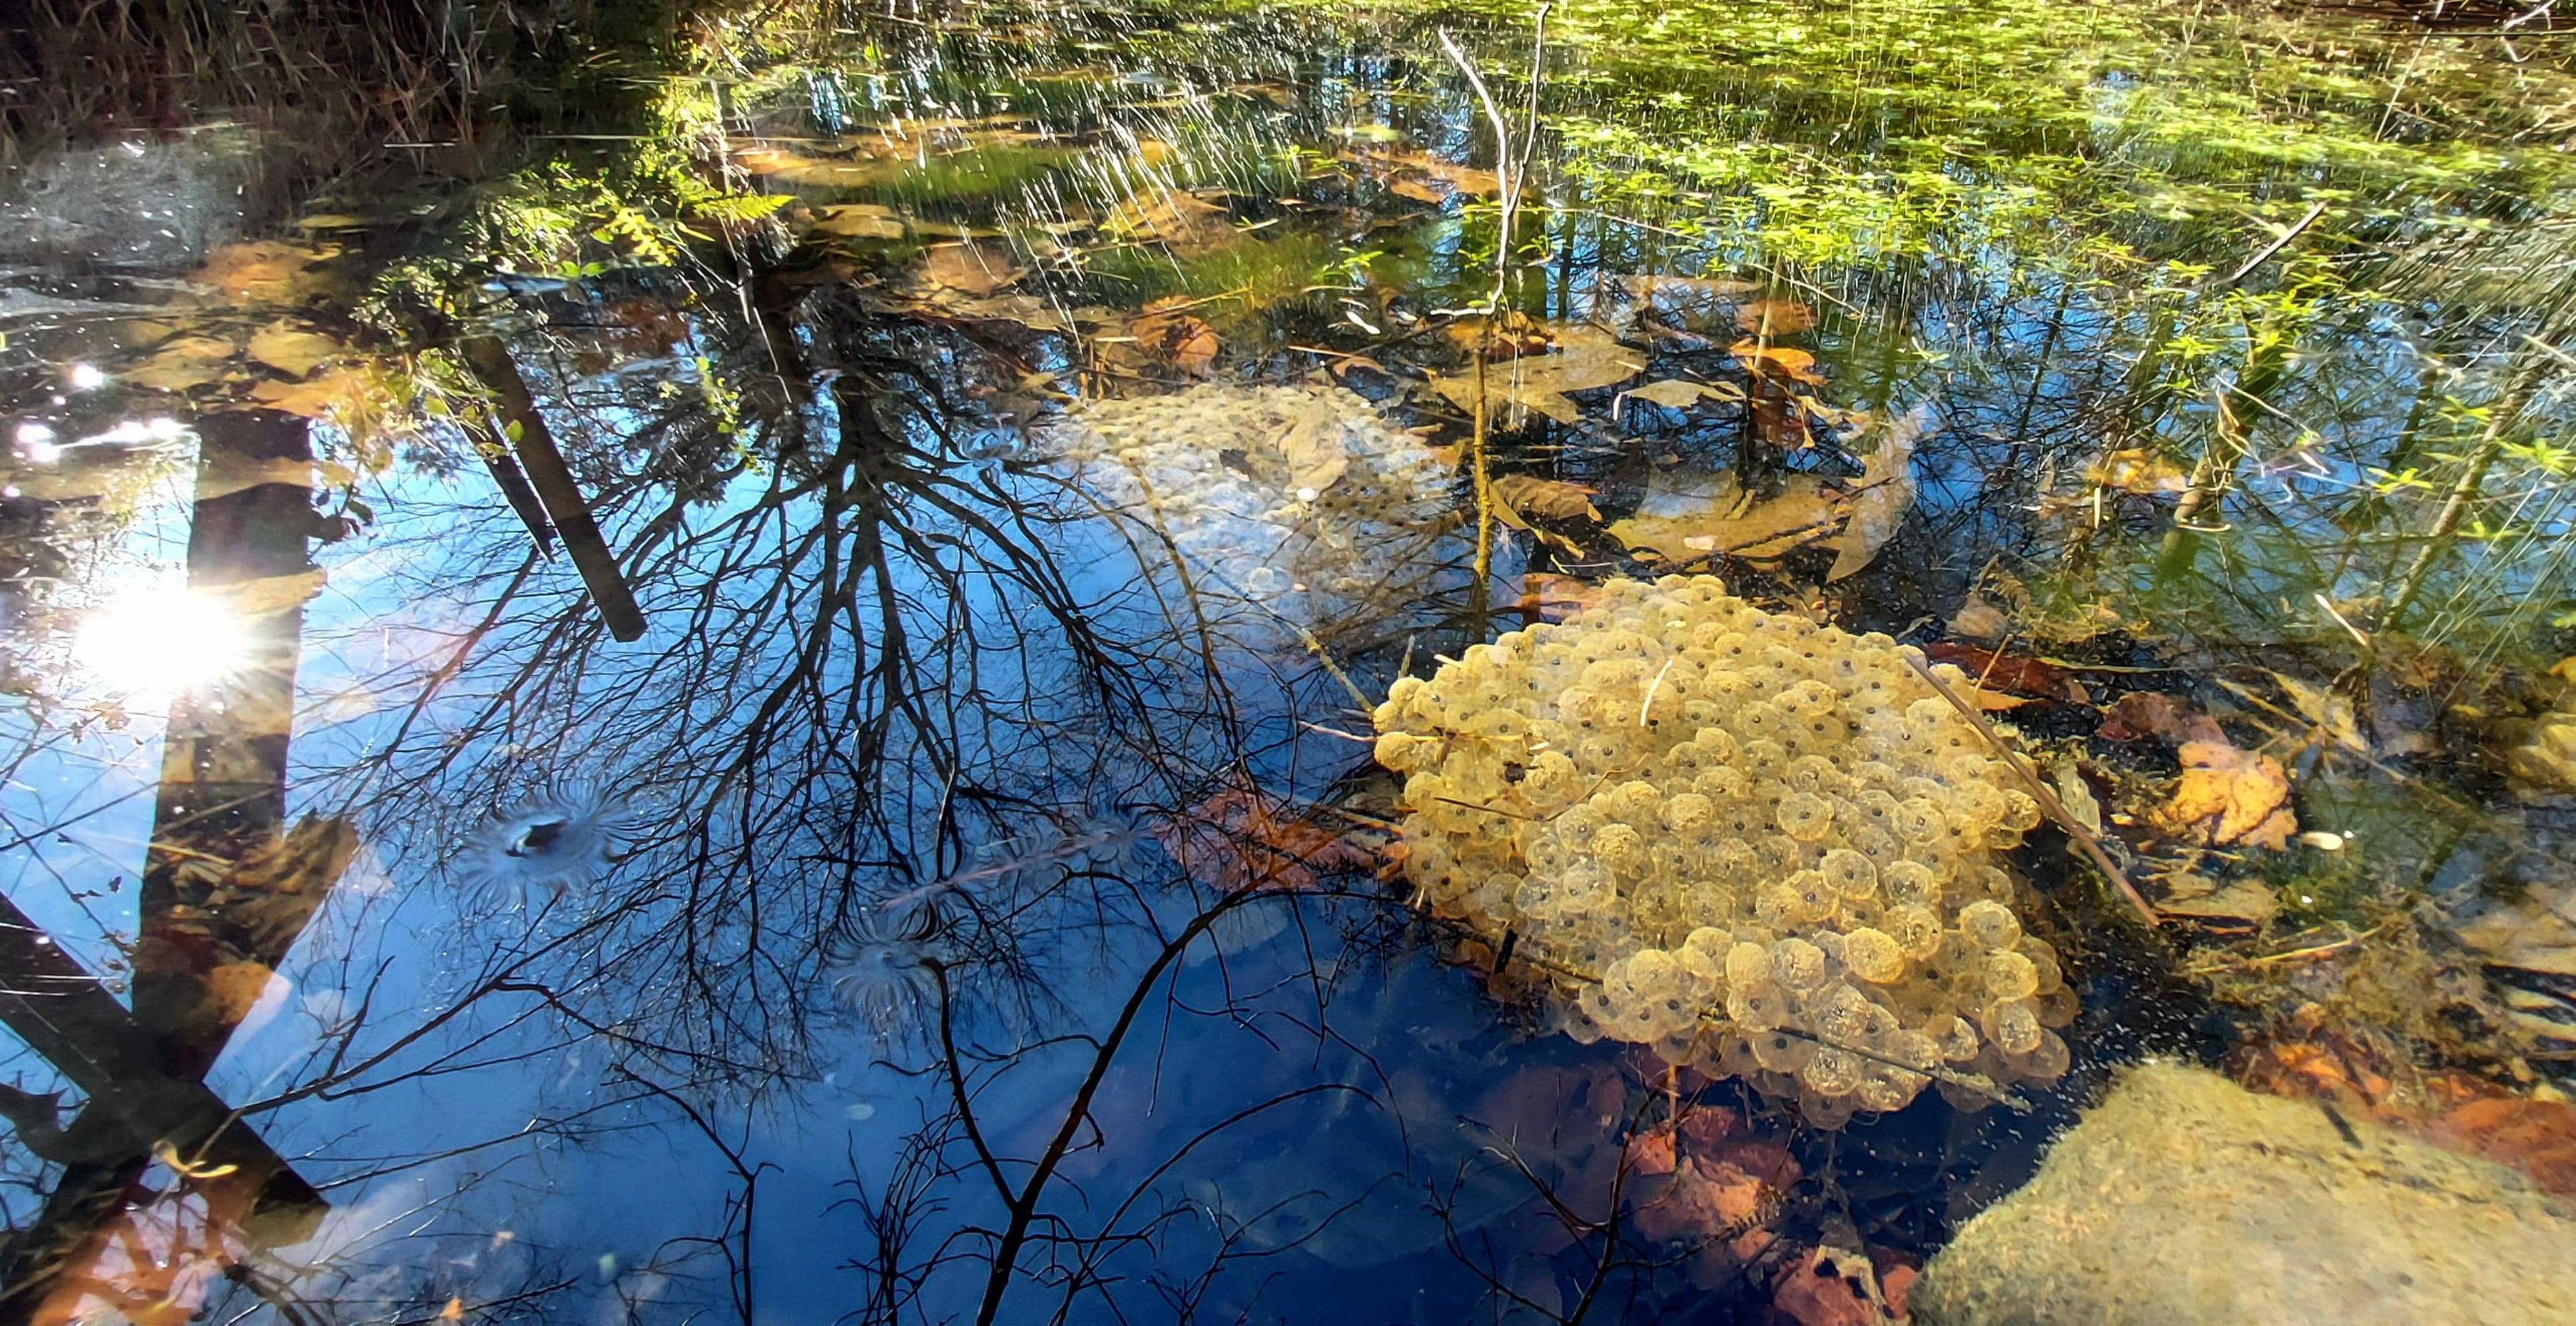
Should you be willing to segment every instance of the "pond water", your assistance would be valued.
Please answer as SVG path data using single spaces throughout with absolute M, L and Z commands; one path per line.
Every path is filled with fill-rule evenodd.
M 542 23 L 501 6 L 422 31 L 329 5 L 306 33 L 132 27 L 51 11 L 17 50 L 0 210 L 0 741 L 7 745 L 1 1184 L 9 1321 L 1895 1321 L 1920 1270 L 2140 1059 L 2172 1059 L 2576 1189 L 2575 587 L 2570 584 L 2570 72 L 2546 9 L 2363 12 L 2019 1 L 1306 4 L 1279 6 L 698 7 Z

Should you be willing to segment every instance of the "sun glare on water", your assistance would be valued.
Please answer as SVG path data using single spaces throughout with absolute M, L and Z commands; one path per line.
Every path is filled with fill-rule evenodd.
M 243 619 L 216 601 L 175 586 L 159 586 L 124 594 L 92 612 L 76 631 L 72 656 L 85 678 L 105 690 L 139 700 L 170 701 L 241 672 L 250 662 L 252 638 Z

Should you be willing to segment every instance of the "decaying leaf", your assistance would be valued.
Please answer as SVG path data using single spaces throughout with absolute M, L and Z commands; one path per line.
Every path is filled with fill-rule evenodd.
M 2100 804 L 2083 775 L 2076 761 L 2069 759 L 2055 765 L 2052 779 L 2061 804 L 2075 821 L 2089 831 L 2098 835 L 2104 832 L 2104 820 Z
M 263 328 L 251 337 L 247 349 L 252 358 L 295 377 L 302 377 L 342 352 L 342 346 L 330 337 L 281 319 Z
M 1813 311 L 1805 304 L 1791 300 L 1767 299 L 1748 303 L 1735 310 L 1734 319 L 1738 328 L 1753 337 L 1762 338 L 1794 334 L 1811 329 L 1816 321 Z
M 353 430 L 386 414 L 392 404 L 383 378 L 361 366 L 344 365 L 329 367 L 302 381 L 267 380 L 254 385 L 247 394 L 253 402 L 273 409 L 310 418 L 330 418 Z
M 2291 789 L 2285 770 L 2269 757 L 2240 749 L 2223 741 L 2185 741 L 2178 751 L 2184 769 L 2170 801 L 2156 813 L 2159 824 L 2169 832 L 2191 835 L 2214 845 L 2240 845 L 2284 849 L 2297 830 L 2296 817 L 2286 803 Z
M 1937 642 L 1925 647 L 1926 656 L 1934 661 L 1954 663 L 1982 687 L 2036 698 L 2090 705 L 2091 695 L 2078 679 L 2064 669 L 2043 660 L 2002 653 L 1956 642 Z
M 2353 702 L 2348 696 L 2279 672 L 2268 672 L 2269 676 L 2289 699 L 2294 709 L 2310 723 L 2315 734 L 2350 752 L 2368 755 L 2372 744 L 2361 734 Z
M 1235 226 L 1227 209 L 1180 190 L 1168 190 L 1130 197 L 1113 210 L 1100 227 L 1102 235 L 1122 243 L 1157 243 L 1180 258 L 1201 257 L 1230 247 L 1243 239 L 1243 232 Z
M 120 374 L 129 383 L 158 390 L 179 391 L 222 379 L 237 348 L 230 340 L 205 336 L 182 336 L 160 346 L 145 360 Z
M 1736 279 L 1639 274 L 1619 277 L 1619 287 L 1628 297 L 1641 303 L 1644 311 L 1674 326 L 1700 332 L 1726 323 L 1745 298 L 1760 288 L 1753 283 Z
M 1773 1277 L 1771 1306 L 1776 1313 L 1799 1326 L 1892 1326 L 1905 1320 L 1905 1310 L 1894 1302 L 1868 1257 L 1861 1253 L 1820 1246 L 1782 1266 Z
M 1593 490 L 1574 483 L 1525 475 L 1503 475 L 1493 479 L 1490 484 L 1495 498 L 1516 515 L 1524 514 L 1562 521 L 1600 521 L 1601 515 L 1589 499 Z
M 1889 426 L 1864 464 L 1848 522 L 1832 544 L 1837 550 L 1837 559 L 1825 576 L 1827 583 L 1838 581 L 1865 569 L 1895 535 L 1913 506 L 1917 490 L 1912 475 L 1912 455 L 1933 421 L 1933 403 L 1925 401 Z
M 1462 354 L 1485 353 L 1489 363 L 1526 356 L 1547 354 L 1557 347 L 1550 328 L 1568 325 L 1559 323 L 1542 323 L 1517 310 L 1506 310 L 1496 317 L 1468 317 L 1447 323 L 1442 329 L 1444 337 Z
M 1513 606 L 1514 610 L 1550 621 L 1561 621 L 1575 612 L 1598 602 L 1604 593 L 1602 583 L 1569 576 L 1532 571 L 1524 576 L 1521 596 Z
M 1229 893 L 1249 890 L 1310 891 L 1324 874 L 1368 870 L 1376 859 L 1372 850 L 1320 825 L 1282 801 L 1255 790 L 1238 788 L 1222 791 L 1190 812 L 1159 822 L 1153 830 L 1172 856 L 1192 877 Z
M 1679 379 L 1664 379 L 1620 393 L 1619 400 L 1641 399 L 1669 409 L 1686 410 L 1702 399 L 1725 401 L 1744 401 L 1747 393 L 1732 384 L 1712 384 Z M 1614 404 L 1614 421 L 1619 412 Z
M 2191 483 L 2182 468 L 2156 448 L 2119 449 L 2105 454 L 2088 467 L 2085 478 L 2089 485 L 2145 495 L 2180 493 L 2189 489 Z
M 1346 473 L 1350 458 L 1342 439 L 1340 418 L 1329 403 L 1317 398 L 1300 407 L 1275 443 L 1289 464 L 1289 484 L 1301 501 L 1312 501 Z
M 1841 524 L 1841 509 L 1815 475 L 1788 475 L 1777 493 L 1755 501 L 1743 491 L 1731 471 L 1681 472 L 1657 476 L 1633 516 L 1611 524 L 1608 532 L 1628 548 L 1652 553 L 1664 562 L 1680 565 L 1723 554 L 1757 562 L 1776 560 L 1833 532 Z
M 885 240 L 901 240 L 907 233 L 907 220 L 891 207 L 873 203 L 852 203 L 814 209 L 811 228 L 815 233 L 851 238 Z
M 1018 281 L 1026 272 L 1007 250 L 998 246 L 976 243 L 935 244 L 925 252 L 920 274 L 927 282 L 974 297 L 986 297 Z
M 1950 633 L 1960 639 L 1979 642 L 1999 642 L 2013 633 L 2013 625 L 2009 617 L 1986 600 L 1977 591 L 1972 591 L 1948 624 Z
M 2157 692 L 2136 692 L 2123 696 L 2104 710 L 2104 719 L 2096 733 L 2106 740 L 2122 742 L 2139 740 L 2151 736 L 2177 746 L 2194 742 L 2226 744 L 2227 738 L 2214 719 L 2181 697 Z
M 1459 194 L 1488 197 L 1501 193 L 1502 181 L 1497 172 L 1445 162 L 1423 153 L 1382 148 L 1353 150 L 1342 153 L 1340 158 L 1387 182 L 1387 188 L 1403 197 L 1436 204 Z
M 1129 323 L 1129 332 L 1150 355 L 1198 378 L 1210 376 L 1222 343 L 1210 324 L 1181 310 L 1191 302 L 1179 296 L 1150 302 L 1141 314 Z
M 2576 978 L 2576 888 L 2536 887 L 2514 905 L 2494 907 L 2455 929 L 2456 936 L 2488 966 L 2539 973 L 2551 977 Z
M 2222 887 L 2208 877 L 2187 871 L 2165 877 L 2154 904 L 2159 914 L 2218 924 L 2228 929 L 2260 928 L 2270 923 L 2279 912 L 2279 902 L 2271 890 L 2251 881 L 2234 881 Z
M 1766 345 L 1752 339 L 1744 339 L 1730 346 L 1727 352 L 1756 377 L 1791 381 L 1811 385 L 1822 385 L 1827 380 L 1815 369 L 1815 356 L 1806 351 L 1788 347 Z
M 1764 1252 L 1776 1237 L 1769 1225 L 1781 1212 L 1786 1191 L 1797 1182 L 1801 1170 L 1782 1144 L 1743 1135 L 1741 1119 L 1732 1111 L 1703 1105 L 1631 1139 L 1626 1152 L 1638 1180 L 1638 1201 L 1632 1217 L 1638 1234 L 1648 1239 L 1693 1245 L 1694 1275 L 1728 1276 Z
M 907 300 L 891 305 L 892 310 L 921 320 L 940 323 L 978 325 L 986 327 L 1008 323 L 1030 332 L 1060 332 L 1068 329 L 1057 308 L 1035 294 L 1011 291 L 980 298 L 953 291 L 934 287 L 929 298 Z
M 194 284 L 214 287 L 233 299 L 254 302 L 293 303 L 326 290 L 331 286 L 330 274 L 321 267 L 340 252 L 334 245 L 293 245 L 277 241 L 257 241 L 224 246 L 210 253 L 205 264 L 188 278 Z
M 1471 415 L 1481 408 L 1490 409 L 1504 428 L 1519 428 L 1533 412 L 1570 426 L 1579 420 L 1580 412 L 1567 393 L 1618 385 L 1642 370 L 1642 361 L 1608 332 L 1588 324 L 1550 324 L 1551 353 L 1532 354 L 1488 364 L 1484 376 L 1484 396 L 1480 399 L 1477 374 L 1472 370 L 1431 379 L 1433 389 Z
M 2499 1161 L 2523 1172 L 2543 1189 L 2563 1196 L 2576 1194 L 2576 1104 L 2515 1097 L 2498 1097 L 2467 1102 L 2441 1117 L 2428 1131 L 2434 1140 Z
M 892 156 L 814 156 L 773 145 L 737 147 L 733 156 L 743 169 L 754 176 L 796 184 L 823 187 L 854 188 L 888 183 L 900 177 L 911 165 L 909 158 Z

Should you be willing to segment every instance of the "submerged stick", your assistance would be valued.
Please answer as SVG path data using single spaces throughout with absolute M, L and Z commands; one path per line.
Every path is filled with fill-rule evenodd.
M 2016 772 L 2045 811 L 2062 826 L 2151 928 L 2161 923 L 2161 918 L 2104 850 L 2095 834 L 2078 822 L 2023 757 L 2004 742 L 1978 710 L 1952 692 L 1914 655 L 1900 651 L 1898 655 L 1942 697 L 1971 721 L 1998 756 Z

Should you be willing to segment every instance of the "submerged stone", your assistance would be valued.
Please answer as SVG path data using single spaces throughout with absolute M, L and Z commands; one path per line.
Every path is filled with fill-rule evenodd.
M 2576 1213 L 2501 1165 L 2435 1148 L 2306 1102 L 2257 1095 L 2201 1069 L 2154 1064 L 2131 1071 L 2105 1102 L 2058 1142 L 2030 1184 L 1970 1222 L 1926 1270 L 1910 1299 L 1917 1321 L 1935 1326 L 2057 1322 L 2531 1322 L 2576 1320 Z

